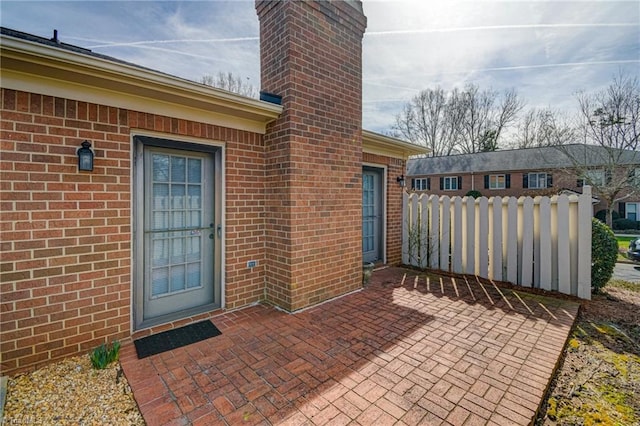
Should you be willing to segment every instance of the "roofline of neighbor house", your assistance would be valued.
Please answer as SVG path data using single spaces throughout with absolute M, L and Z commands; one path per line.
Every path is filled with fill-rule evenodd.
M 467 173 L 482 173 L 516 171 L 537 170 L 541 171 L 573 166 L 572 161 L 564 151 L 552 146 L 515 149 L 510 149 L 487 152 L 459 154 L 447 156 L 412 159 L 408 166 L 408 175 L 413 176 L 441 175 Z M 609 161 L 609 148 L 581 143 L 574 143 L 563 146 L 577 158 L 583 158 L 587 167 L 598 168 Z M 621 165 L 640 165 L 640 153 L 636 151 L 611 148 L 617 155 L 616 161 Z
M 34 36 L 27 40 L 27 34 L 3 28 L 0 46 L 0 56 L 2 63 L 2 88 L 27 91 L 93 103 L 202 122 L 265 134 L 267 123 L 276 119 L 282 113 L 282 106 L 246 97 L 230 92 L 145 68 L 93 53 L 88 50 L 67 45 L 55 46 L 49 40 Z M 17 35 L 6 34 L 7 30 Z
M 396 138 L 384 135 L 363 129 L 362 133 L 363 145 L 363 152 L 367 153 L 387 156 L 404 160 L 406 160 L 411 156 L 428 154 L 431 150 L 423 146 L 418 145 Z

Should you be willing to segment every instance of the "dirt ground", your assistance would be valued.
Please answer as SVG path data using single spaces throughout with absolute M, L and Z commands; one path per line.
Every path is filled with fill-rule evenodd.
M 565 356 L 552 384 L 546 401 L 535 425 L 640 425 L 640 285 L 613 279 L 603 290 L 602 294 L 594 296 L 592 300 L 583 304 L 576 326 L 565 350 Z

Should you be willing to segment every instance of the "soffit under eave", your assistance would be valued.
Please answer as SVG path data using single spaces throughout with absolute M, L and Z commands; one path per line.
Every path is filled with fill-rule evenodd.
M 179 106 L 183 105 L 187 107 L 257 122 L 263 127 L 281 114 L 282 107 L 251 99 L 245 99 L 234 94 L 221 93 L 217 90 L 166 76 L 160 76 L 160 81 L 145 78 L 145 69 L 133 69 L 133 75 L 119 72 L 121 65 L 102 61 L 107 67 L 97 67 L 93 64 L 82 64 L 67 61 L 68 57 L 59 58 L 38 57 L 27 52 L 11 50 L 2 45 L 1 53 L 3 74 L 12 71 L 26 76 L 41 77 L 49 81 L 58 80 L 62 82 L 100 89 L 129 96 L 133 95 Z M 92 57 L 86 62 L 92 62 Z
M 429 151 L 428 149 L 404 143 L 398 143 L 394 141 L 381 140 L 363 136 L 363 152 L 366 153 L 381 155 L 406 161 L 410 156 L 427 154 Z

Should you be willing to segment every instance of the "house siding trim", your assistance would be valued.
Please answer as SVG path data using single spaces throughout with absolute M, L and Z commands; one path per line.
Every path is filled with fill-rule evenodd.
M 406 161 L 411 155 L 424 155 L 430 152 L 428 148 L 410 143 L 405 141 L 369 131 L 363 129 L 362 134 L 363 152 L 366 153 L 379 155 L 394 158 L 401 159 Z
M 176 118 L 181 118 L 246 130 L 264 134 L 268 123 L 276 119 L 282 112 L 281 106 L 245 97 L 219 89 L 122 62 L 44 45 L 3 35 L 0 50 L 3 70 L 2 87 L 10 89 L 35 93 L 46 93 L 53 96 L 174 117 L 184 108 L 191 110 Z

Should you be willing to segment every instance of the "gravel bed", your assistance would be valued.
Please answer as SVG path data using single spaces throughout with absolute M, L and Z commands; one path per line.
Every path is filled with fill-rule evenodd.
M 20 374 L 9 379 L 4 414 L 4 424 L 70 425 L 145 425 L 127 381 L 118 362 L 114 363 L 104 370 L 94 370 L 88 355 L 66 359 L 26 374 Z

